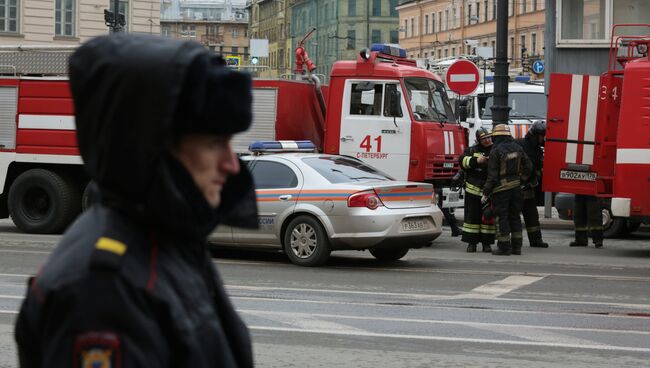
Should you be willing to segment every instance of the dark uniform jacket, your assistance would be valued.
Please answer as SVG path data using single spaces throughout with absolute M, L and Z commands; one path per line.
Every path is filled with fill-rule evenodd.
M 249 332 L 230 302 L 206 247 L 206 237 L 219 222 L 251 227 L 256 224 L 256 209 L 251 177 L 243 165 L 241 173 L 229 178 L 223 189 L 221 206 L 217 209 L 210 207 L 185 168 L 168 153 L 177 131 L 188 130 L 178 124 L 196 125 L 189 130 L 216 133 L 242 131 L 250 124 L 250 78 L 216 66 L 213 55 L 198 44 L 141 36 L 114 35 L 96 39 L 79 48 L 70 59 L 70 78 L 75 104 L 78 141 L 85 168 L 97 185 L 101 202 L 92 206 L 70 227 L 37 276 L 33 279 L 17 320 L 15 332 L 21 367 L 252 367 L 253 359 Z M 201 92 L 193 98 L 210 96 L 215 109 L 231 111 L 241 109 L 242 114 L 225 121 L 206 109 L 205 98 L 197 105 L 186 104 L 181 109 L 176 102 L 187 92 L 186 88 Z M 210 65 L 215 67 L 191 70 L 190 65 Z M 202 119 L 210 117 L 213 126 L 203 126 Z M 173 118 L 182 109 L 184 119 Z
M 541 175 L 543 166 L 544 152 L 541 146 L 539 145 L 537 135 L 527 134 L 525 138 L 516 139 L 516 143 L 520 145 L 528 157 L 531 161 L 532 165 L 532 171 L 529 180 L 532 183 L 539 183 L 541 180 Z
M 475 145 L 467 148 L 465 150 L 459 159 L 460 166 L 465 173 L 465 192 L 480 196 L 482 195 L 482 189 L 487 179 L 487 170 L 488 166 L 487 162 L 482 164 L 478 164 L 478 157 L 483 156 L 489 157 L 491 146 L 487 147 L 483 147 L 479 142 Z
M 497 136 L 492 138 L 494 143 L 490 153 L 488 165 L 488 177 L 483 188 L 483 194 L 488 196 L 495 192 L 507 190 L 515 188 L 528 181 L 532 170 L 532 164 L 520 146 L 510 137 L 501 137 Z

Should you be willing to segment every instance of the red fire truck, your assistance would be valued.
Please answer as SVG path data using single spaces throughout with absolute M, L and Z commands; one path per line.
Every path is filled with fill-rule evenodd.
M 405 51 L 394 46 L 377 45 L 371 50 L 362 51 L 356 61 L 338 61 L 332 69 L 330 87 L 321 86 L 318 78 L 311 73 L 315 68 L 303 50 L 298 52 L 298 72 L 305 65 L 304 80 L 254 80 L 254 120 L 251 130 L 233 139 L 234 148 L 244 153 L 252 140 L 312 140 L 322 152 L 352 156 L 366 161 L 397 179 L 432 182 L 439 188 L 446 186 L 458 169 L 458 157 L 466 147 L 466 135 L 455 119 L 443 84 L 439 77 L 416 66 L 415 61 L 406 58 Z M 86 190 L 88 179 L 83 170 L 76 143 L 73 106 L 67 80 L 62 78 L 13 78 L 0 78 L 0 218 L 10 217 L 22 231 L 37 233 L 54 233 L 62 231 L 78 215 L 87 199 Z M 445 188 L 442 194 L 447 206 L 463 205 L 458 193 Z
M 648 56 L 649 36 L 619 36 L 621 26 L 630 27 L 650 27 L 650 25 L 628 25 L 613 26 L 608 71 L 600 76 L 557 74 L 551 75 L 548 108 L 548 125 L 545 152 L 543 191 L 548 192 L 560 192 L 601 197 L 606 206 L 603 210 L 607 234 L 612 236 L 621 231 L 636 229 L 641 222 L 650 222 L 650 60 Z M 562 216 L 571 216 L 572 195 L 559 193 L 556 197 L 556 207 Z

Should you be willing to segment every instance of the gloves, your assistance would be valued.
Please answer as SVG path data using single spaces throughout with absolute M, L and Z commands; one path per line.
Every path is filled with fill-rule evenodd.
M 488 197 L 486 195 L 482 195 L 481 199 L 481 203 L 484 204 L 488 201 Z

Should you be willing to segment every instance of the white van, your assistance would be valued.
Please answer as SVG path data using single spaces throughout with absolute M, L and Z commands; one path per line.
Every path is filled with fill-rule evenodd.
M 520 138 L 524 137 L 532 123 L 539 120 L 546 120 L 547 99 L 544 93 L 544 85 L 535 83 L 511 82 L 508 85 L 508 104 L 511 108 L 509 115 L 510 130 L 514 138 Z M 460 108 L 458 115 L 462 126 L 469 129 L 469 145 L 475 145 L 475 131 L 481 127 L 492 128 L 492 112 L 491 107 L 494 101 L 494 83 L 481 84 L 473 94 L 463 98 L 463 103 L 466 107 L 466 117 Z

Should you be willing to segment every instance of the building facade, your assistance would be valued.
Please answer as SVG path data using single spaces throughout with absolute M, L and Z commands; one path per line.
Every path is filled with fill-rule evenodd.
M 546 32 L 548 36 L 545 41 L 546 55 L 546 78 L 552 73 L 586 74 L 599 75 L 607 71 L 609 56 L 610 37 L 613 24 L 650 24 L 650 1 L 644 0 L 546 0 Z M 639 27 L 625 30 L 625 34 L 650 35 L 650 27 Z
M 438 59 L 449 57 L 475 54 L 475 47 L 491 47 L 496 55 L 496 4 L 498 0 L 414 0 L 404 2 L 398 7 L 400 27 L 400 45 L 407 49 L 408 56 L 412 58 L 421 58 Z M 509 31 L 507 52 L 511 68 L 529 67 L 531 61 L 544 59 L 545 19 L 545 0 L 508 0 L 508 27 Z
M 77 45 L 95 36 L 106 34 L 110 31 L 104 21 L 104 10 L 109 8 L 111 1 L 103 0 L 70 0 L 64 1 L 42 0 L 5 0 L 0 3 L 0 44 L 5 46 L 18 45 Z M 120 0 L 120 12 L 125 14 L 126 23 L 125 30 L 129 32 L 160 34 L 160 0 Z
M 250 38 L 255 39 L 264 39 L 268 40 L 268 57 L 260 57 L 258 64 L 261 68 L 257 70 L 257 75 L 261 77 L 277 78 L 291 72 L 292 51 L 288 35 L 288 31 L 290 24 L 290 0 L 248 0 L 247 7 L 250 13 L 250 20 L 249 24 L 250 32 Z
M 243 1 L 238 2 L 223 0 L 162 0 L 160 26 L 162 36 L 171 38 L 191 40 L 202 43 L 208 48 L 227 57 L 231 56 L 239 58 L 241 65 L 245 64 L 249 57 L 248 18 L 248 12 Z
M 67 61 L 70 54 L 78 45 L 94 37 L 109 33 L 109 28 L 105 25 L 104 12 L 113 1 L 101 0 L 5 0 L 0 2 L 0 73 L 18 75 L 67 75 Z M 160 31 L 160 0 L 119 0 L 120 11 L 125 17 L 124 31 L 159 35 Z

